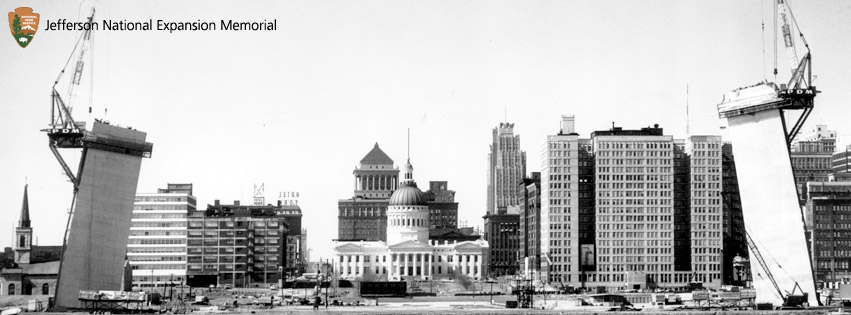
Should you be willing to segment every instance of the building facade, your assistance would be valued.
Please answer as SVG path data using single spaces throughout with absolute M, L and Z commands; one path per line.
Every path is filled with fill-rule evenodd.
M 835 173 L 851 173 L 851 145 L 847 145 L 844 149 L 838 150 L 833 154 L 832 159 L 832 171 Z
M 484 231 L 483 236 L 490 246 L 490 253 L 487 261 L 489 270 L 489 276 L 496 277 L 511 275 L 517 275 L 521 262 L 519 255 L 520 251 L 520 223 L 521 219 L 519 206 L 511 206 L 504 210 L 497 210 L 497 213 L 491 213 L 484 216 Z
M 429 225 L 431 229 L 457 229 L 458 225 L 458 203 L 454 201 L 455 191 L 449 190 L 447 181 L 429 181 L 429 190 L 424 193 L 429 207 Z
M 519 188 L 523 192 L 521 196 L 520 205 L 519 245 L 520 247 L 519 257 L 522 261 L 522 265 L 523 273 L 528 277 L 538 279 L 540 269 L 541 253 L 540 239 L 541 199 L 541 176 L 540 172 L 532 172 L 530 177 L 524 179 Z
M 590 139 L 581 139 L 574 129 L 574 116 L 563 116 L 559 133 L 548 137 L 542 153 L 541 200 L 541 246 L 542 258 L 541 273 L 547 281 L 578 286 L 602 286 L 614 289 L 629 289 L 653 287 L 682 287 L 697 281 L 708 287 L 721 287 L 723 234 L 721 140 L 719 136 L 692 136 L 684 140 L 676 140 L 657 126 L 632 130 L 617 128 L 592 132 Z
M 833 155 L 836 150 L 836 131 L 828 130 L 827 126 L 823 125 L 817 125 L 813 130 L 801 134 L 795 138 L 790 147 L 790 153 L 796 185 L 799 196 L 799 201 L 802 206 L 806 203 L 807 196 L 806 187 L 806 183 L 810 181 L 819 182 L 823 182 L 828 180 L 828 176 L 833 170 Z
M 724 244 L 724 256 L 723 263 L 734 267 L 730 268 L 723 268 L 724 284 L 747 286 L 750 279 L 749 258 L 743 214 L 738 185 L 737 175 L 731 143 L 725 143 L 722 147 L 722 193 Z
M 514 123 L 501 123 L 492 130 L 492 141 L 489 154 L 487 196 L 487 211 L 484 217 L 484 237 L 491 247 L 488 262 L 493 276 L 511 275 L 516 274 L 520 266 L 519 252 L 520 214 L 519 208 L 522 192 L 516 187 L 525 179 L 526 169 L 526 153 L 520 149 L 520 137 L 514 133 Z
M 353 184 L 354 194 L 351 199 L 342 199 L 338 201 L 338 232 L 337 239 L 342 240 L 386 241 L 387 218 L 386 213 L 388 199 L 393 191 L 398 187 L 398 180 L 399 169 L 395 168 L 393 160 L 382 151 L 377 143 L 374 147 L 360 162 L 353 172 L 354 176 Z
M 839 282 L 848 283 L 851 279 L 851 182 L 834 181 L 832 182 L 808 182 L 806 208 L 807 216 L 807 226 L 809 230 L 811 255 L 813 262 L 814 274 L 816 283 L 827 284 Z
M 520 149 L 520 136 L 514 134 L 514 123 L 500 123 L 498 127 L 492 130 L 492 143 L 490 147 L 489 159 L 487 197 L 487 213 L 497 213 L 501 207 L 504 212 L 507 207 L 519 205 L 520 195 L 515 186 L 524 179 L 526 172 L 526 153 Z
M 334 248 L 336 256 L 335 269 L 341 279 L 372 281 L 386 281 L 452 279 L 463 277 L 474 279 L 483 279 L 486 275 L 484 259 L 487 249 L 487 242 L 482 240 L 459 242 L 440 242 L 429 240 L 430 209 L 425 194 L 418 188 L 413 178 L 413 169 L 409 159 L 405 166 L 404 177 L 388 201 L 386 241 L 345 241 L 337 240 Z
M 208 205 L 207 210 L 191 212 L 188 221 L 187 254 L 187 281 L 190 286 L 229 285 L 233 287 L 255 287 L 278 283 L 279 279 L 298 276 L 306 266 L 303 255 L 300 251 L 302 242 L 301 233 L 301 211 L 299 207 L 290 205 L 243 206 L 237 201 L 230 205 L 225 205 L 216 200 L 214 205 Z M 292 254 L 293 249 L 298 252 Z
M 196 210 L 197 199 L 193 194 L 192 184 L 168 184 L 166 189 L 160 189 L 155 193 L 145 193 L 137 194 L 135 199 L 131 222 L 130 235 L 128 240 L 127 257 L 132 269 L 132 286 L 145 291 L 154 291 L 158 288 L 163 288 L 170 284 L 185 284 L 186 276 L 187 228 L 188 214 Z

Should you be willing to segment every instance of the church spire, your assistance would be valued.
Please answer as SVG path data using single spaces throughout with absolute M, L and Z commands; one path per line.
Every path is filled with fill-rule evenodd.
M 19 228 L 27 228 L 31 227 L 30 215 L 29 214 L 28 195 L 27 190 L 29 185 L 25 185 L 23 200 L 20 217 L 19 224 Z

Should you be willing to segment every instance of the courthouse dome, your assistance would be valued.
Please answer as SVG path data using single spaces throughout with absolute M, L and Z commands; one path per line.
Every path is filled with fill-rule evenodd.
M 389 206 L 427 206 L 427 202 L 424 193 L 417 187 L 415 183 L 410 183 L 412 184 L 407 184 L 394 191 L 389 200 Z

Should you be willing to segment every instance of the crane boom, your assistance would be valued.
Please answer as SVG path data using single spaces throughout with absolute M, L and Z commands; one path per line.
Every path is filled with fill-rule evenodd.
M 752 239 L 749 233 L 746 232 L 747 244 L 750 249 L 750 252 L 762 267 L 766 274 L 766 276 L 770 281 L 776 290 L 779 297 L 783 298 L 783 294 L 773 275 L 767 265 L 760 252 L 758 248 Z
M 780 28 L 784 42 L 784 45 L 786 49 L 791 71 L 794 76 L 799 63 L 799 62 L 796 50 L 795 49 L 794 40 L 791 34 L 791 27 L 789 13 L 787 6 L 788 6 L 785 0 L 777 0 L 779 20 L 781 24 Z

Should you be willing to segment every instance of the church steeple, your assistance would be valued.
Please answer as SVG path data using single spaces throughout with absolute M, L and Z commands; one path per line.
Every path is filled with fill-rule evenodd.
M 28 196 L 27 190 L 29 185 L 25 185 L 23 201 L 19 222 L 19 226 L 15 230 L 16 234 L 16 238 L 14 246 L 15 256 L 15 263 L 22 264 L 26 264 L 30 263 L 30 254 L 32 247 L 32 231 L 29 213 Z
M 29 212 L 28 197 L 28 185 L 25 185 L 24 195 L 23 196 L 23 200 L 18 228 L 30 228 L 31 224 Z

